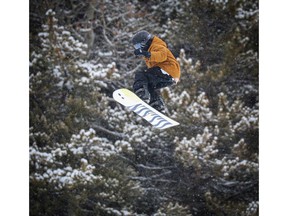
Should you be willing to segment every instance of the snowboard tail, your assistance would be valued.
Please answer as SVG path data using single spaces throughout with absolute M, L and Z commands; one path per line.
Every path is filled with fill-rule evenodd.
M 131 91 L 127 89 L 121 89 L 117 90 L 113 92 L 113 98 L 118 102 L 137 114 L 143 118 L 156 128 L 160 129 L 164 129 L 178 125 L 179 125 L 179 123 L 171 119 L 158 111 L 143 101 L 135 94 Z

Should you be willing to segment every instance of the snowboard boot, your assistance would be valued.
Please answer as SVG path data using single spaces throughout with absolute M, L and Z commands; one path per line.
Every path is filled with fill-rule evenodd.
M 165 106 L 164 102 L 162 98 L 158 98 L 158 99 L 153 101 L 149 103 L 149 105 L 158 111 L 164 114 L 166 113 L 165 110 Z
M 134 92 L 138 97 L 144 101 L 144 102 L 149 103 L 150 99 L 150 94 L 148 90 L 148 87 L 144 85 L 144 86 L 138 89 Z

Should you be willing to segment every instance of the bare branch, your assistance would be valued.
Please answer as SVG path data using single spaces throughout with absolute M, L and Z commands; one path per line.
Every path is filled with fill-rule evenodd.
M 105 128 L 98 125 L 94 124 L 92 127 L 97 130 L 113 136 L 116 137 L 122 138 L 122 139 L 127 137 L 125 134 L 109 130 Z

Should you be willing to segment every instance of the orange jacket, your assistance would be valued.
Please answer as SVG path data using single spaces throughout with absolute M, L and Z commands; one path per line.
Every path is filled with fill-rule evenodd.
M 148 68 L 155 67 L 153 66 L 158 66 L 162 69 L 168 73 L 174 78 L 180 78 L 180 65 L 171 52 L 167 47 L 166 43 L 155 35 L 150 46 L 148 50 L 151 54 L 151 58 L 145 58 L 145 61 Z

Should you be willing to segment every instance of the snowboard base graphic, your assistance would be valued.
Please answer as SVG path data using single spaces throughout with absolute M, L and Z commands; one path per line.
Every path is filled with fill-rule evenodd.
M 179 125 L 179 123 L 171 119 L 158 111 L 140 99 L 138 96 L 128 89 L 123 88 L 121 89 L 115 90 L 113 93 L 113 98 L 119 103 L 126 107 L 130 110 L 134 112 L 143 118 L 156 128 L 160 129 L 164 129 L 175 126 Z

